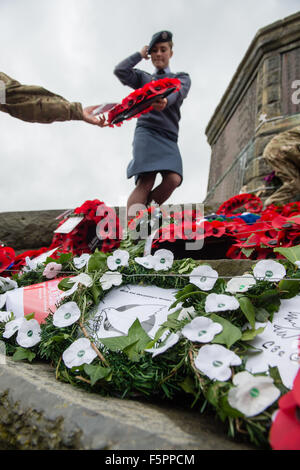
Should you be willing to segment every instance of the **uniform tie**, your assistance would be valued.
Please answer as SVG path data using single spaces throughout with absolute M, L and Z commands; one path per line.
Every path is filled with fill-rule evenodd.
M 157 71 L 156 74 L 159 75 L 164 75 L 165 74 L 165 70 L 163 69 L 161 69 Z

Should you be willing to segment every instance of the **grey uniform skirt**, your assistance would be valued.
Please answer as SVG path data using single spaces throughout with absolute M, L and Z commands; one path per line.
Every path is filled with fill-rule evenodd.
M 133 143 L 133 158 L 130 162 L 127 168 L 127 178 L 135 177 L 135 182 L 136 184 L 140 174 L 147 172 L 152 172 L 171 171 L 179 174 L 182 178 L 183 176 L 181 155 L 176 141 L 171 139 L 152 128 L 138 126 L 135 131 Z

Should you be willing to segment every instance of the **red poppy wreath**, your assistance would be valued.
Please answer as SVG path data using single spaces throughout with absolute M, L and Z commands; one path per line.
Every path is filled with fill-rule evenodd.
M 164 78 L 158 80 L 152 81 L 146 84 L 141 88 L 135 90 L 122 100 L 121 104 L 118 104 L 111 109 L 108 114 L 108 123 L 110 127 L 119 126 L 125 121 L 134 117 L 137 118 L 153 109 L 152 104 L 155 101 L 159 98 L 165 98 L 170 94 L 179 90 L 181 86 L 180 80 L 175 78 Z

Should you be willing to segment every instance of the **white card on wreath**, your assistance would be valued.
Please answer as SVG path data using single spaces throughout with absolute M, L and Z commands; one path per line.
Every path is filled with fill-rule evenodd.
M 267 322 L 263 333 L 259 335 L 249 343 L 262 352 L 255 354 L 250 354 L 246 364 L 246 369 L 250 372 L 255 373 L 266 372 L 269 366 L 273 367 L 277 366 L 283 383 L 287 388 L 292 389 L 294 379 L 299 369 L 299 349 L 300 327 L 300 294 L 290 299 L 282 299 L 279 311 L 274 314 L 273 322 Z M 263 324 L 256 324 L 257 328 Z
M 177 309 L 168 310 L 169 308 L 176 299 L 174 294 L 178 291 L 174 289 L 167 289 L 155 286 L 126 285 L 111 290 L 102 300 L 97 307 L 94 318 L 90 320 L 89 326 L 95 339 L 117 336 L 127 335 L 130 327 L 137 318 L 140 321 L 141 325 L 150 337 L 154 338 L 155 334 L 162 323 L 166 321 L 169 314 Z
M 58 233 L 67 234 L 71 232 L 76 226 L 80 224 L 80 223 L 84 218 L 84 216 L 76 216 L 68 218 L 60 227 L 58 227 L 54 232 L 54 233 Z

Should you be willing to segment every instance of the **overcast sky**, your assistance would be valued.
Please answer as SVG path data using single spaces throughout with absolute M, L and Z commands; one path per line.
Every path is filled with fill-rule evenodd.
M 193 80 L 191 90 L 182 107 L 182 118 L 180 122 L 179 145 L 183 159 L 184 179 L 182 186 L 173 193 L 169 203 L 202 202 L 206 194 L 210 157 L 210 149 L 205 134 L 205 128 L 254 36 L 260 28 L 299 11 L 299 0 L 154 0 L 150 2 L 135 0 L 0 0 L 1 71 L 23 83 L 40 85 L 72 101 L 81 102 L 84 106 L 112 101 L 119 102 L 133 90 L 120 83 L 113 73 L 114 66 L 123 59 L 149 43 L 153 33 L 165 29 L 173 32 L 174 54 L 170 64 L 172 71 L 187 71 Z M 88 199 L 98 198 L 110 205 L 126 205 L 127 198 L 134 186 L 134 181 L 126 179 L 126 167 L 131 158 L 132 141 L 136 120 L 127 121 L 119 128 L 100 128 L 76 121 L 46 125 L 27 123 L 0 112 L 1 180 L 0 211 L 59 209 L 76 207 Z M 142 61 L 137 66 L 150 72 L 154 69 L 150 61 Z

